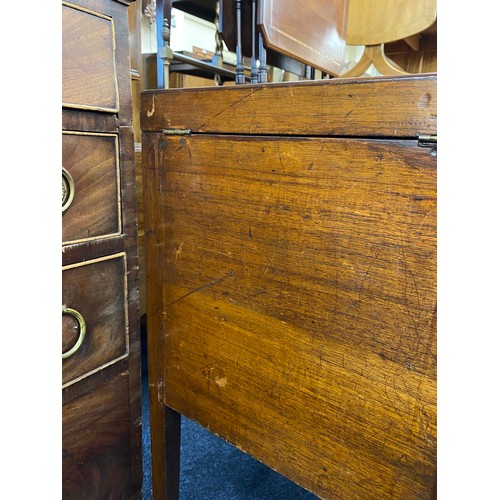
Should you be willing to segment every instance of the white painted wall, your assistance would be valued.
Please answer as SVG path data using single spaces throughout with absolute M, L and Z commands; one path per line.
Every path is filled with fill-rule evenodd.
M 172 9 L 171 48 L 177 52 L 183 51 L 192 52 L 194 47 L 198 47 L 215 53 L 215 26 L 214 24 L 176 9 Z

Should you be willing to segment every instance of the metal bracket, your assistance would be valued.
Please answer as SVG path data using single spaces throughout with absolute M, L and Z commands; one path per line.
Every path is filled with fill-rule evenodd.
M 418 136 L 418 146 L 423 147 L 436 147 L 437 145 L 437 135 L 429 135 L 423 134 Z
M 165 129 L 162 131 L 164 135 L 189 135 L 191 134 L 191 130 L 189 129 Z

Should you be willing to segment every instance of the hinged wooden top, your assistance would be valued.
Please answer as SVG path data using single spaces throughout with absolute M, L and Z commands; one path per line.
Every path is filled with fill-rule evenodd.
M 194 133 L 294 135 L 299 136 L 364 136 L 387 137 L 416 137 L 422 134 L 437 134 L 437 74 L 430 73 L 410 76 L 319 80 L 311 81 L 181 89 L 149 90 L 143 92 L 141 98 L 141 127 L 143 131 L 162 131 L 166 129 L 189 129 Z

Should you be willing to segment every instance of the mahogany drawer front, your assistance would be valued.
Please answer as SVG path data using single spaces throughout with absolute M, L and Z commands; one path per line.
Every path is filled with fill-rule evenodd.
M 63 406 L 62 427 L 62 474 L 63 499 L 86 498 L 122 498 L 124 485 L 128 483 L 130 469 L 130 411 L 128 401 L 129 382 L 128 371 L 117 375 L 93 391 L 82 396 Z
M 115 30 L 112 18 L 90 10 L 79 8 L 71 3 L 62 2 L 62 96 L 63 106 L 112 112 L 117 112 L 119 107 L 118 88 L 115 55 Z
M 82 316 L 86 329 L 84 340 L 74 354 L 63 360 L 62 371 L 63 387 L 75 382 L 99 369 L 127 356 L 128 352 L 127 319 L 127 295 L 125 254 L 119 254 L 109 257 L 63 267 L 62 282 L 62 296 L 63 310 L 71 309 L 62 315 L 62 350 L 64 354 L 73 349 L 79 338 L 83 326 L 78 321 L 77 313 Z
M 121 220 L 118 138 L 117 134 L 97 134 L 78 132 L 63 132 L 62 143 L 63 191 L 65 182 L 71 182 L 75 185 L 66 189 L 72 191 L 73 198 L 67 209 L 63 212 L 62 225 L 62 239 L 64 244 L 73 243 L 120 234 L 122 230 Z M 70 177 L 70 181 L 65 181 L 65 175 Z

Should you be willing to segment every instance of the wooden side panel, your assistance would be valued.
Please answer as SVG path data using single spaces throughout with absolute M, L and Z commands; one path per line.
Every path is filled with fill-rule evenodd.
M 159 131 L 176 128 L 208 133 L 275 134 L 285 135 L 324 136 L 344 135 L 349 136 L 414 137 L 420 134 L 437 134 L 436 75 L 420 75 L 408 77 L 386 77 L 297 82 L 197 89 L 178 89 L 147 91 L 142 93 L 141 116 L 142 131 Z
M 64 465 L 63 469 L 62 498 L 66 500 L 76 499 L 89 500 L 127 498 L 124 486 L 128 485 L 131 472 L 130 467 L 130 415 L 127 403 L 129 390 L 128 372 L 122 372 L 96 389 L 64 405 L 63 419 L 62 450 Z
M 147 162 L 145 183 L 157 189 L 144 200 L 149 207 L 149 226 L 155 230 L 147 241 L 148 250 L 161 257 L 161 266 L 147 269 L 153 295 L 150 311 L 160 324 L 162 358 L 156 365 L 162 372 L 160 396 L 166 405 L 195 420 L 304 487 L 325 498 L 362 499 L 399 498 L 420 500 L 432 496 L 436 469 L 436 159 L 433 150 L 418 147 L 415 141 L 198 136 L 159 138 L 156 151 Z M 156 162 L 155 172 L 147 167 Z

